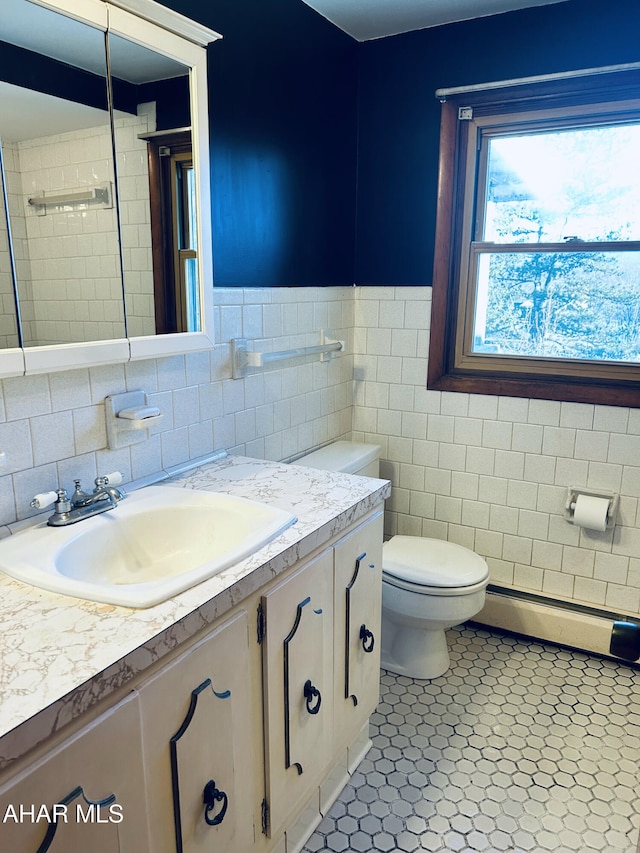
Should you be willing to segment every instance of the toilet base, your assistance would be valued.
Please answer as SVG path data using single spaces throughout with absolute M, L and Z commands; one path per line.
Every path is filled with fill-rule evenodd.
M 381 668 L 414 679 L 434 679 L 446 672 L 450 664 L 447 642 L 444 629 L 429 630 L 383 623 L 381 650 Z

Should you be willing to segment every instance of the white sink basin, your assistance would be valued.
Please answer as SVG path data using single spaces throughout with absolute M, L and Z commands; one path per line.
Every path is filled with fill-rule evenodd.
M 217 493 L 166 486 L 151 486 L 132 493 L 114 509 L 65 527 L 51 528 L 44 522 L 0 541 L 0 570 L 16 579 L 47 590 L 90 600 L 139 608 L 152 606 L 211 577 L 254 553 L 297 520 L 286 511 L 253 501 Z

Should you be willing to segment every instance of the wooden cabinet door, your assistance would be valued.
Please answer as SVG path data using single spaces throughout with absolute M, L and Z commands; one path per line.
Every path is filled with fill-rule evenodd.
M 269 809 L 269 833 L 273 838 L 282 827 L 287 817 L 308 799 L 332 757 L 333 679 L 332 671 L 333 659 L 333 556 L 330 550 L 320 555 L 262 596 L 261 603 L 265 621 L 265 635 L 263 643 L 263 688 L 264 692 L 266 797 Z
M 253 695 L 249 665 L 247 617 L 244 611 L 221 625 L 208 636 L 160 671 L 140 687 L 144 758 L 147 775 L 149 827 L 152 853 L 199 853 L 204 850 L 228 853 L 248 853 L 254 846 L 254 822 L 255 778 L 262 779 L 256 768 L 251 704 Z M 255 685 L 255 696 L 259 697 L 259 685 Z
M 151 853 L 147 837 L 145 784 L 142 759 L 138 697 L 132 694 L 0 786 L 0 850 L 15 853 L 145 853 Z
M 381 593 L 382 569 L 383 515 L 380 512 L 338 542 L 335 547 L 335 600 L 334 609 L 335 631 L 335 729 L 341 743 L 348 743 L 355 737 L 379 702 Z

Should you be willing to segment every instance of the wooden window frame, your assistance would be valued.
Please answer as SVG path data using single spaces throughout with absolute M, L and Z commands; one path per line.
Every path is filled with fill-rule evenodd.
M 535 83 L 491 87 L 447 96 L 442 104 L 436 226 L 427 389 L 623 406 L 640 406 L 640 365 L 563 359 L 502 358 L 484 353 L 475 359 L 464 354 L 461 342 L 467 309 L 465 286 L 461 285 L 462 260 L 470 246 L 470 229 L 464 215 L 464 194 L 474 192 L 477 170 L 468 165 L 474 158 L 467 153 L 468 123 L 458 119 L 459 107 L 472 107 L 474 116 L 525 115 L 529 119 L 559 109 L 577 115 L 593 111 L 595 104 L 605 104 L 611 113 L 638 98 L 640 90 L 640 71 L 620 71 Z M 464 173 L 472 168 L 470 180 Z

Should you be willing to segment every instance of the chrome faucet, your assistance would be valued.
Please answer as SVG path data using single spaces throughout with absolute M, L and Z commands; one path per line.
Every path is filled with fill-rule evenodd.
M 54 512 L 47 521 L 47 526 L 66 526 L 90 517 L 112 509 L 122 500 L 126 498 L 126 493 L 115 485 L 110 483 L 110 479 L 117 483 L 121 482 L 122 476 L 116 473 L 108 476 L 95 478 L 93 492 L 89 493 L 82 491 L 80 479 L 74 481 L 75 489 L 70 498 L 65 489 L 60 489 L 42 496 L 38 495 L 31 502 L 31 507 L 42 508 L 42 498 L 48 498 L 46 505 L 52 501 L 55 495 Z

